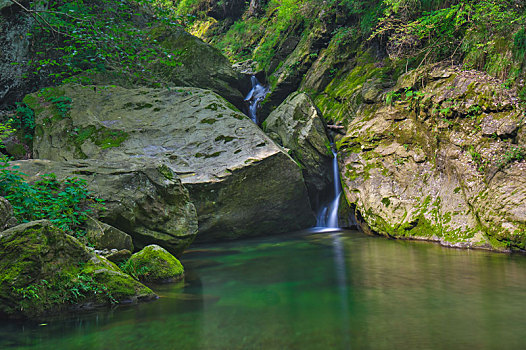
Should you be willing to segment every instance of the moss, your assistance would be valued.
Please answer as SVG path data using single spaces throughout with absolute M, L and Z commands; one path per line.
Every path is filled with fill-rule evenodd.
M 200 121 L 200 123 L 207 124 L 211 124 L 209 125 L 216 123 L 217 121 L 217 119 L 213 118 L 205 118 Z
M 211 154 L 207 154 L 203 153 L 200 152 L 196 153 L 195 157 L 198 158 L 206 158 L 204 159 L 210 158 L 214 158 L 219 156 L 220 154 L 226 152 L 224 151 L 219 151 Z
M 167 165 L 163 164 L 162 165 L 158 167 L 158 171 L 167 179 L 170 180 L 174 180 L 174 174 L 170 168 Z
M 215 140 L 217 142 L 224 141 L 224 143 L 226 143 L 230 142 L 236 138 L 231 136 L 219 135 L 221 136 L 216 137 Z
M 184 268 L 177 258 L 176 258 L 163 248 L 156 245 L 149 245 L 133 255 L 123 267 L 125 271 L 127 271 L 139 280 L 147 282 L 162 282 L 180 280 L 184 275 Z
M 386 197 L 385 197 L 384 198 L 383 197 L 381 201 L 386 207 L 390 207 L 389 206 L 391 203 L 390 199 Z
M 89 303 L 97 305 L 104 305 L 139 296 L 153 296 L 153 292 L 123 273 L 112 263 L 87 251 L 79 241 L 53 226 L 49 221 L 41 220 L 20 225 L 3 232 L 0 236 L 0 312 L 12 316 L 38 317 L 46 314 L 55 313 L 79 305 Z
M 103 149 L 111 148 L 120 146 L 124 141 L 128 139 L 129 135 L 128 133 L 120 130 L 113 130 L 102 128 L 98 130 L 97 129 L 97 133 L 93 135 L 92 141 L 97 145 Z

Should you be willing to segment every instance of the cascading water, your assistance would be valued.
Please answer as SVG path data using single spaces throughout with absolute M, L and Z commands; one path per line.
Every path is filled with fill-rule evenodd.
M 318 215 L 317 220 L 317 226 L 320 227 L 334 228 L 338 228 L 338 212 L 341 193 L 341 189 L 337 156 L 336 150 L 332 149 L 333 156 L 332 171 L 333 171 L 334 195 L 333 200 L 327 205 L 321 208 Z
M 259 125 L 259 121 L 257 117 L 257 110 L 261 100 L 262 102 L 270 90 L 269 87 L 261 84 L 255 76 L 251 76 L 252 88 L 245 98 L 245 102 L 249 103 L 249 108 L 248 115 L 253 122 Z

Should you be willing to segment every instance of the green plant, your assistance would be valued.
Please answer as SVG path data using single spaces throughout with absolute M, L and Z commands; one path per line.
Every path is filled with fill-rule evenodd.
M 126 273 L 132 277 L 136 280 L 138 280 L 145 276 L 147 276 L 150 270 L 148 266 L 139 266 L 131 260 L 127 260 L 127 261 L 120 264 L 119 266 L 122 271 Z
M 526 159 L 526 148 L 525 148 L 521 146 L 516 146 L 518 147 L 513 147 L 504 153 L 500 160 L 498 161 L 497 166 L 499 170 L 500 170 L 504 168 L 508 165 L 516 161 L 521 161 Z
M 15 131 L 11 126 L 12 120 L 11 120 L 6 123 L 7 124 L 0 123 L 0 149 L 5 147 L 3 143 L 4 138 L 5 139 L 11 134 Z
M 391 105 L 391 106 L 402 96 L 400 92 L 396 91 L 391 91 L 387 93 L 385 99 L 386 104 Z
M 469 151 L 473 161 L 477 166 L 477 170 L 482 173 L 483 172 L 484 172 L 486 168 L 487 162 L 481 154 L 475 150 L 473 146 L 472 145 Z
M 46 99 L 50 102 L 53 103 L 58 112 L 61 117 L 62 118 L 66 118 L 68 113 L 71 108 L 71 102 L 72 102 L 71 98 L 70 98 L 66 96 L 61 96 L 57 97 L 50 97 Z
M 94 197 L 86 187 L 86 181 L 78 178 L 69 178 L 60 181 L 52 174 L 40 175 L 34 183 L 30 183 L 25 180 L 24 174 L 15 169 L 9 167 L 9 163 L 6 157 L 0 159 L 0 195 L 9 200 L 13 207 L 15 217 L 21 222 L 27 222 L 46 218 L 68 233 L 78 236 L 82 236 L 82 227 L 87 219 L 89 214 L 98 209 L 102 209 L 103 201 Z
M 10 123 L 10 127 L 19 131 L 22 132 L 24 140 L 28 143 L 32 143 L 35 126 L 34 114 L 33 110 L 24 103 L 16 103 L 16 107 L 15 112 L 14 119 L 12 119 Z
M 39 286 L 35 285 L 29 285 L 26 287 L 20 288 L 12 287 L 14 292 L 20 296 L 24 299 L 39 299 L 39 290 L 40 290 Z
M 76 75 L 81 72 L 105 72 L 110 70 L 142 80 L 151 79 L 150 63 L 155 60 L 170 65 L 179 65 L 177 58 L 180 53 L 166 49 L 150 38 L 147 27 L 151 27 L 152 23 L 143 23 L 147 28 L 141 28 L 136 20 L 141 15 L 145 20 L 149 14 L 155 16 L 155 22 L 167 27 L 182 26 L 170 1 L 160 0 L 117 1 L 103 0 L 87 1 L 81 0 L 69 1 L 60 0 L 51 2 L 31 1 L 25 6 L 20 2 L 14 2 L 35 20 L 35 27 L 26 35 L 37 38 L 34 46 L 35 52 L 34 58 L 25 63 L 31 68 L 32 74 L 50 77 L 54 83 L 73 81 L 85 82 L 86 76 Z

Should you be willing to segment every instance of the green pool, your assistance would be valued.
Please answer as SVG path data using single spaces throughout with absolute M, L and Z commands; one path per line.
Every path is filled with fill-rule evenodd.
M 278 237 L 193 247 L 181 258 L 187 270 L 186 282 L 153 287 L 162 298 L 154 302 L 44 321 L 46 325 L 0 321 L 0 349 L 311 349 L 526 349 L 526 257 L 485 252 L 449 249 L 431 243 L 398 241 L 369 237 L 353 231 L 305 232 Z

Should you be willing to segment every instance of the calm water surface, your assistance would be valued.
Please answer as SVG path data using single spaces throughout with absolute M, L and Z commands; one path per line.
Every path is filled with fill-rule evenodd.
M 187 282 L 154 287 L 161 298 L 155 302 L 95 312 L 59 320 L 46 320 L 47 326 L 0 321 L 0 349 L 316 349 L 526 349 L 526 257 L 483 252 L 449 249 L 428 243 L 396 241 L 364 236 L 354 231 L 309 234 L 304 233 L 280 237 L 194 247 L 184 255 L 182 260 L 187 270 Z

